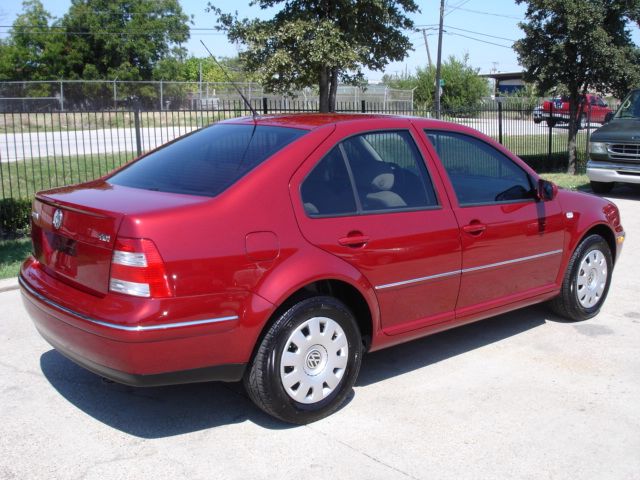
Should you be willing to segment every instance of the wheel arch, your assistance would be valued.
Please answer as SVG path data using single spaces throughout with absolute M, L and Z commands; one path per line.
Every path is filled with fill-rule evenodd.
M 264 337 L 279 316 L 296 303 L 306 298 L 323 295 L 331 296 L 341 301 L 352 311 L 362 338 L 365 351 L 369 349 L 379 317 L 377 303 L 372 307 L 371 302 L 361 290 L 351 282 L 343 279 L 328 277 L 310 281 L 290 291 L 274 304 L 274 309 L 262 326 L 254 344 L 251 355 L 252 361 Z
M 584 239 L 593 234 L 597 234 L 603 238 L 604 238 L 610 248 L 613 262 L 615 263 L 617 251 L 616 250 L 617 248 L 615 235 L 609 226 L 600 223 L 593 226 L 586 230 L 583 234 L 579 239 L 574 248 L 581 244 Z

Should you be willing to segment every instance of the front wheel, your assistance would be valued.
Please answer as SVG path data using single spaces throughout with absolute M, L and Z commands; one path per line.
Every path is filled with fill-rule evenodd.
M 594 234 L 587 237 L 578 245 L 569 262 L 562 284 L 560 295 L 549 302 L 553 311 L 571 321 L 579 321 L 588 319 L 598 314 L 606 298 L 610 286 L 613 264 L 611 251 L 607 242 L 600 235 Z
M 306 424 L 328 416 L 339 408 L 350 393 L 360 368 L 362 353 L 362 342 L 360 333 L 352 313 L 343 303 L 332 297 L 320 296 L 305 299 L 295 304 L 280 315 L 269 329 L 260 344 L 245 378 L 245 386 L 253 402 L 267 413 L 286 422 L 298 424 Z

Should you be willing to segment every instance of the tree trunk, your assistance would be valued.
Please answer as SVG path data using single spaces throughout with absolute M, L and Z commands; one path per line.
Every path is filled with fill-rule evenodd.
M 583 114 L 585 102 L 581 102 L 582 97 L 586 99 L 586 88 L 580 93 L 576 87 L 575 91 L 570 92 L 569 103 L 569 119 L 568 142 L 568 162 L 567 173 L 574 175 L 578 173 L 577 170 L 578 161 L 577 156 L 577 136 L 578 130 L 582 122 L 580 120 Z
M 579 98 L 578 90 L 569 93 L 569 112 L 568 135 L 568 160 L 567 173 L 573 175 L 577 174 L 577 145 L 576 140 L 578 123 L 577 119 Z
M 319 73 L 319 112 L 326 113 L 330 111 L 329 98 L 329 69 L 325 68 L 322 68 Z
M 336 112 L 336 101 L 338 82 L 338 69 L 335 68 L 331 70 L 330 86 L 329 99 L 329 112 Z

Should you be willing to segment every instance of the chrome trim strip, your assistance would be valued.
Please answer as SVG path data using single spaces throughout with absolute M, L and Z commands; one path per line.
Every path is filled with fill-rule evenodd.
M 407 280 L 376 286 L 375 289 L 378 290 L 411 284 L 425 281 L 433 279 L 439 278 L 456 275 L 461 273 L 460 269 L 455 271 L 447 272 L 434 275 Z
M 519 258 L 491 264 L 480 266 L 463 269 L 461 273 L 466 273 L 505 265 L 512 264 L 544 257 L 554 255 L 560 254 L 564 250 L 557 250 L 546 252 L 539 254 Z
M 440 278 L 487 269 L 526 261 L 553 255 L 561 254 L 564 250 L 561 249 L 534 255 L 481 266 L 452 271 L 429 276 L 375 286 L 375 290 L 380 290 L 390 288 L 412 284 L 434 279 Z
M 49 305 L 64 312 L 81 319 L 97 325 L 117 330 L 133 332 L 149 331 L 170 329 L 191 326 L 201 325 L 217 323 L 240 319 L 238 315 L 215 318 L 192 321 L 180 322 L 154 325 L 134 326 L 126 326 L 97 320 L 58 304 L 48 299 L 31 288 L 20 275 L 19 280 L 20 285 L 36 298 Z
M 617 170 L 628 170 L 633 172 L 640 171 L 640 161 L 636 164 L 631 163 L 627 163 L 623 164 L 611 162 L 598 162 L 591 160 L 587 162 L 587 168 L 592 169 Z

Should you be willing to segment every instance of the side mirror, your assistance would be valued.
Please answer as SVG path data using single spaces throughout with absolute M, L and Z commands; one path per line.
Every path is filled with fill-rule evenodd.
M 558 191 L 558 187 L 552 182 L 543 179 L 539 179 L 537 186 L 537 197 L 539 201 L 550 201 L 556 198 Z
M 603 124 L 609 123 L 612 119 L 614 115 L 614 113 L 613 112 L 609 112 L 605 115 Z

